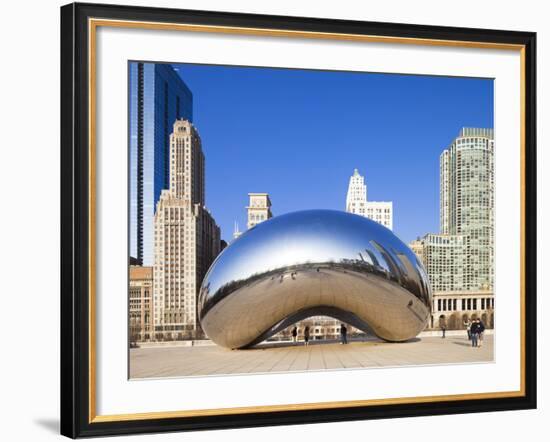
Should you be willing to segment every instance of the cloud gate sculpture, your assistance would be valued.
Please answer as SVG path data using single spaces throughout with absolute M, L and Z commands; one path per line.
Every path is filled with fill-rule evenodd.
M 360 216 L 344 212 L 328 210 L 312 210 L 290 213 L 262 222 L 246 232 L 223 251 L 214 262 L 205 276 L 199 295 L 199 318 L 204 332 L 218 345 L 232 349 L 249 347 L 259 343 L 296 322 L 311 316 L 324 315 L 332 317 L 387 341 L 397 342 L 412 339 L 426 326 L 431 310 L 431 291 L 425 270 L 413 252 L 389 230 L 375 222 Z

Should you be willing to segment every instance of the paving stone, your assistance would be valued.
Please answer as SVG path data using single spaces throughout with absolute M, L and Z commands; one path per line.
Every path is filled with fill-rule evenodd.
M 443 339 L 439 337 L 426 337 L 403 343 L 389 343 L 381 341 L 352 341 L 347 345 L 331 342 L 313 342 L 308 346 L 298 343 L 265 343 L 251 349 L 241 350 L 228 350 L 214 345 L 210 346 L 185 347 L 181 346 L 168 347 L 138 348 L 130 350 L 130 378 L 201 376 L 233 374 L 309 371 L 392 366 L 490 362 L 494 360 L 493 343 L 493 336 L 489 335 L 484 338 L 484 345 L 480 348 L 472 348 L 468 340 L 461 336 L 454 336 Z

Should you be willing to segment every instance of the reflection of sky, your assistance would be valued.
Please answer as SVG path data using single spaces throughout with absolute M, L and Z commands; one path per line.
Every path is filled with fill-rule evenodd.
M 255 274 L 298 264 L 309 263 L 338 262 L 343 259 L 360 259 L 359 253 L 365 255 L 364 250 L 368 249 L 376 256 L 380 265 L 386 270 L 390 270 L 386 260 L 371 241 L 374 240 L 389 250 L 394 249 L 405 254 L 414 262 L 415 258 L 405 245 L 387 229 L 376 223 L 362 217 L 337 211 L 318 210 L 282 215 L 260 224 L 244 234 L 221 254 L 215 264 L 215 272 L 204 279 L 210 281 L 210 293 L 214 292 L 222 285 L 231 281 L 245 279 Z

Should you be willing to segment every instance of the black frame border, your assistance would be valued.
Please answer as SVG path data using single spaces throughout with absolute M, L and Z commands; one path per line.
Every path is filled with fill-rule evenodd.
M 61 7 L 61 214 L 61 379 L 61 434 L 72 438 L 95 436 L 250 427 L 403 417 L 527 409 L 536 408 L 537 367 L 536 344 L 536 119 L 536 32 L 525 32 L 339 20 L 160 8 L 74 3 Z M 436 402 L 252 413 L 89 423 L 89 310 L 88 275 L 89 255 L 88 230 L 89 224 L 88 141 L 89 137 L 88 124 L 88 22 L 89 18 L 273 29 L 445 40 L 486 43 L 515 44 L 524 46 L 525 114 L 524 223 L 525 331 L 524 356 L 525 396 Z

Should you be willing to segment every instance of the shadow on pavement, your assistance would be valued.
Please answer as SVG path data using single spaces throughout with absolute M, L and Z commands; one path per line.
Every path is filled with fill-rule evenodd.
M 472 347 L 472 345 L 470 341 L 464 342 L 459 342 L 455 341 L 453 342 L 456 346 L 457 345 L 468 347 Z
M 240 350 L 260 350 L 278 348 L 301 347 L 305 347 L 304 340 L 296 342 L 288 341 L 265 342 L 265 341 L 250 348 L 242 349 Z M 375 337 L 360 337 L 358 338 L 348 338 L 348 344 L 357 343 L 382 343 L 393 344 L 391 343 Z M 340 340 L 333 339 L 331 340 L 309 340 L 309 346 L 314 346 L 335 344 L 339 344 Z M 420 338 L 413 338 L 407 341 L 398 343 L 396 344 L 404 344 L 422 341 Z

